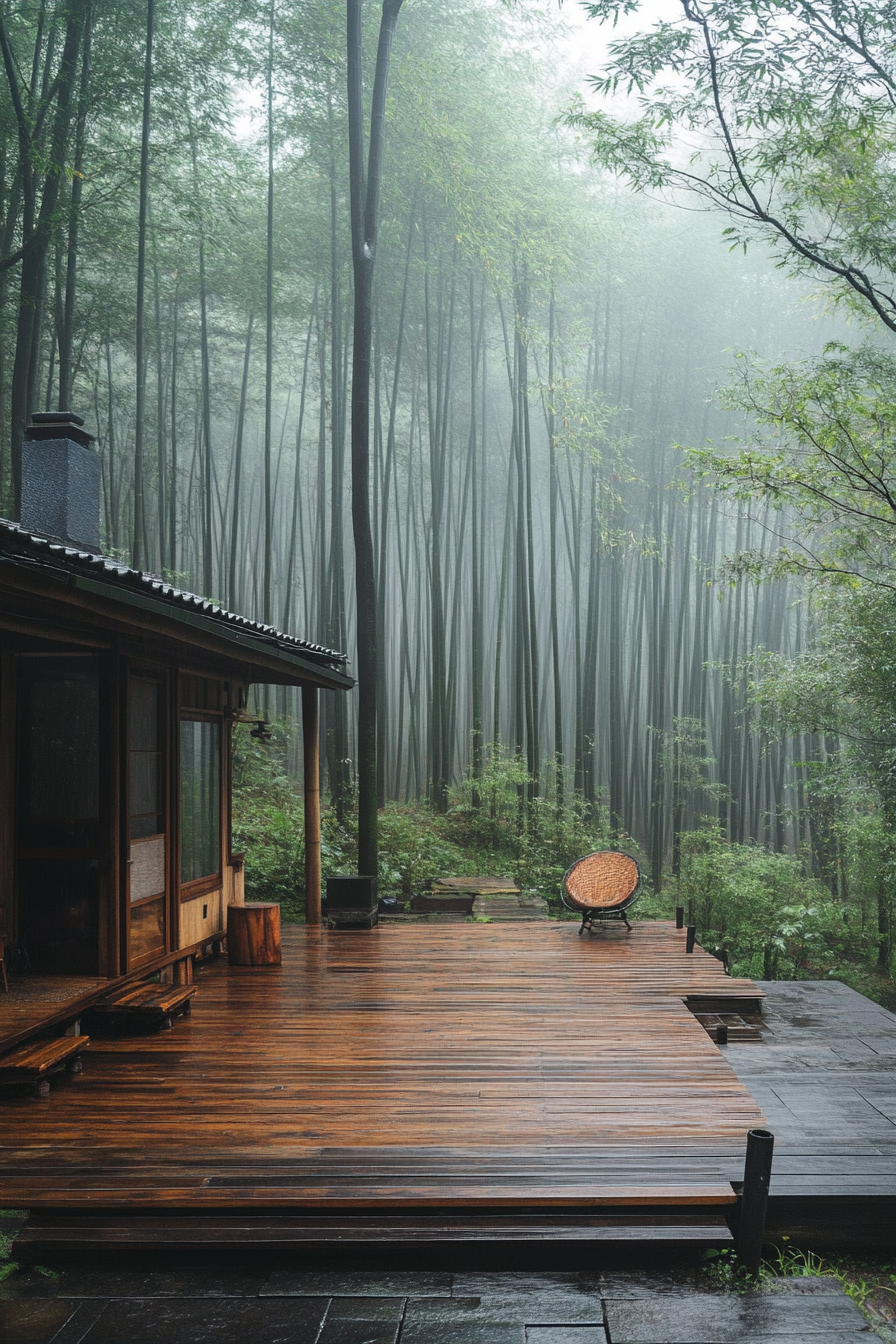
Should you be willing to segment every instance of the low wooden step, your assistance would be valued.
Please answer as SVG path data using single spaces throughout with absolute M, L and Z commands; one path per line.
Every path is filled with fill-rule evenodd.
M 236 1212 L 210 1216 L 147 1216 L 63 1213 L 33 1213 L 14 1242 L 13 1255 L 20 1262 L 37 1261 L 49 1252 L 104 1247 L 138 1251 L 164 1248 L 204 1250 L 244 1249 L 251 1245 L 270 1250 L 373 1243 L 463 1243 L 638 1242 L 643 1244 L 698 1243 L 715 1246 L 731 1245 L 733 1237 L 723 1216 L 694 1214 L 686 1210 L 679 1213 L 601 1215 L 466 1215 L 336 1216 L 248 1215 Z
M 762 1006 L 765 996 L 761 991 L 757 991 L 756 996 L 732 993 L 732 995 L 686 995 L 685 1000 L 686 1006 L 694 1015 L 707 1014 L 723 1014 L 732 1013 L 747 1017 L 758 1016 L 761 1020 Z
M 727 1028 L 727 1043 L 757 1042 L 763 1040 L 763 1031 L 761 1020 L 756 1016 L 746 1017 L 733 1013 L 712 1014 L 708 1013 L 695 1013 L 694 1015 L 713 1040 L 719 1041 L 719 1027 Z
M 468 915 L 472 913 L 474 902 L 476 898 L 474 893 L 461 893 L 445 890 L 444 892 L 420 893 L 414 895 L 411 900 L 410 907 L 411 911 L 417 913 L 462 913 Z
M 102 1001 L 91 1008 L 86 1016 L 92 1030 L 109 1034 L 137 1029 L 169 1029 L 173 1024 L 173 1019 L 177 1014 L 188 1015 L 191 1010 L 191 1000 L 196 992 L 196 985 L 173 986 L 144 983 Z
M 0 1083 L 20 1083 L 32 1085 L 38 1097 L 48 1096 L 50 1089 L 50 1076 L 63 1070 L 76 1075 L 82 1071 L 81 1053 L 90 1042 L 90 1037 L 85 1035 L 32 1040 L 0 1059 Z

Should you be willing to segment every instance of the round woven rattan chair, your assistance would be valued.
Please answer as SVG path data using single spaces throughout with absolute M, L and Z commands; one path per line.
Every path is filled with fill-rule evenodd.
M 594 920 L 621 919 L 630 931 L 631 927 L 625 911 L 638 898 L 641 880 L 639 866 L 633 857 L 620 851 L 597 851 L 580 859 L 568 869 L 563 880 L 561 895 L 564 905 L 582 917 L 579 935 L 586 929 L 591 933 Z

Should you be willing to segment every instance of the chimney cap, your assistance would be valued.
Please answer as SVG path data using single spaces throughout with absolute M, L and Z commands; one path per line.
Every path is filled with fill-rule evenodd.
M 51 412 L 37 412 L 32 415 L 30 425 L 26 426 L 24 433 L 25 439 L 31 441 L 57 440 L 67 438 L 84 447 L 89 447 L 94 437 L 82 428 L 84 419 L 69 410 Z

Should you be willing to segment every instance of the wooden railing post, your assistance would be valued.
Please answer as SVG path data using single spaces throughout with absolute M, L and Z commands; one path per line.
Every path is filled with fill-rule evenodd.
M 304 783 L 305 877 L 305 904 L 306 924 L 320 925 L 321 920 L 321 866 L 319 714 L 317 686 L 302 685 Z

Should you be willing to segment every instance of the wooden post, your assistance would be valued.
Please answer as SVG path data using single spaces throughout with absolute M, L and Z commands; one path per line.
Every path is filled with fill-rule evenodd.
M 737 1251 L 742 1266 L 750 1275 L 757 1276 L 760 1267 L 775 1136 L 770 1131 L 763 1129 L 755 1129 L 748 1132 Z
M 319 723 L 318 691 L 316 685 L 302 685 L 304 780 L 305 876 L 305 896 L 306 924 L 319 925 L 321 921 L 321 867 L 320 800 Z

